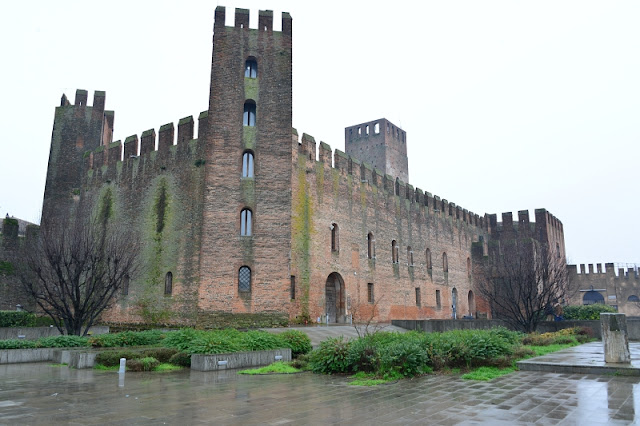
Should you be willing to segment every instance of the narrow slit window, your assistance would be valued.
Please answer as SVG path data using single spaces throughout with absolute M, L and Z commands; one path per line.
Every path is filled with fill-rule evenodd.
M 398 257 L 399 259 L 398 252 L 398 248 L 396 240 L 393 240 L 392 243 L 392 263 L 398 263 Z
M 368 303 L 374 303 L 374 284 L 372 283 L 368 283 L 367 288 L 367 293 Z
M 426 251 L 426 266 L 428 270 L 432 269 L 432 258 L 430 249 L 427 248 Z
M 443 261 L 443 270 L 446 274 L 448 271 L 448 261 L 446 252 L 443 252 L 442 263 Z
M 242 171 L 242 178 L 254 178 L 254 156 L 252 152 L 248 151 L 243 154 Z
M 129 275 L 125 275 L 123 279 L 122 286 L 122 295 L 128 295 L 129 293 L 130 276 Z
M 241 236 L 251 236 L 252 234 L 252 211 L 249 209 L 243 209 L 241 213 Z
M 416 306 L 421 306 L 421 292 L 419 287 L 416 287 L 415 290 Z
M 331 251 L 334 252 L 338 252 L 339 250 L 339 228 L 337 224 L 336 223 L 332 223 L 331 228 Z
M 369 259 L 374 259 L 375 257 L 375 242 L 373 234 L 370 231 L 367 236 L 368 256 Z
M 256 125 L 256 106 L 255 102 L 251 101 L 246 101 L 244 105 L 243 122 L 244 126 L 252 127 Z
M 172 271 L 171 273 L 170 271 L 166 273 L 165 279 L 165 283 L 164 294 L 169 297 L 172 293 Z
M 295 276 L 291 275 L 290 278 L 290 298 L 293 300 L 295 300 L 296 296 L 296 287 Z
M 437 309 L 441 309 L 442 305 L 441 304 L 441 297 L 440 290 L 436 290 L 436 305 Z
M 257 78 L 257 72 L 258 66 L 256 60 L 252 59 L 247 59 L 245 65 L 245 78 Z

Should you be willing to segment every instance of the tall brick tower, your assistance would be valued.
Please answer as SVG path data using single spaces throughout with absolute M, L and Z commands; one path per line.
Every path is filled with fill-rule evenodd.
M 288 312 L 289 269 L 291 230 L 291 196 L 292 72 L 292 22 L 289 13 L 282 14 L 282 31 L 273 31 L 273 11 L 259 11 L 258 29 L 249 29 L 249 10 L 236 8 L 234 28 L 225 26 L 225 8 L 218 6 L 215 12 L 214 38 L 209 109 L 205 136 L 207 140 L 206 171 L 201 255 L 199 311 L 235 313 L 268 312 Z
M 74 198 L 80 194 L 80 188 L 82 180 L 83 154 L 102 146 L 107 147 L 112 140 L 114 115 L 113 111 L 105 111 L 105 92 L 99 91 L 94 92 L 93 106 L 87 106 L 88 96 L 87 90 L 76 90 L 75 105 L 71 105 L 64 94 L 60 106 L 56 108 L 51 144 L 44 197 L 42 216 L 43 223 L 50 219 L 68 217 Z
M 386 174 L 397 177 L 405 183 L 409 181 L 406 132 L 383 118 L 378 120 L 352 126 L 345 128 L 345 150 L 347 154 L 371 165 Z

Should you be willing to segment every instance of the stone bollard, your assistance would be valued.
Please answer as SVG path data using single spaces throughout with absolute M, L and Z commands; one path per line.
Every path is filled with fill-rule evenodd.
M 630 363 L 630 356 L 626 320 L 625 314 L 617 313 L 600 313 L 601 322 L 602 336 L 604 347 L 605 363 Z

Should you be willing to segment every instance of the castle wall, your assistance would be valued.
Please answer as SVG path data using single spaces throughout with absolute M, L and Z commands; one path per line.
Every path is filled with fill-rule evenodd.
M 17 264 L 20 260 L 22 246 L 28 241 L 27 238 L 33 238 L 34 231 L 37 227 L 25 221 L 13 218 L 7 218 L 2 220 L 0 228 L 0 310 L 16 310 L 16 305 L 21 305 L 25 310 L 34 311 L 36 307 L 34 302 L 29 298 L 27 298 L 21 290 L 21 285 L 17 272 Z M 19 230 L 24 225 L 24 232 Z
M 614 262 L 605 264 L 592 264 L 568 265 L 569 276 L 572 284 L 576 291 L 567 303 L 571 305 L 584 305 L 584 295 L 592 289 L 603 296 L 605 305 L 616 306 L 619 312 L 632 316 L 640 316 L 640 277 L 633 268 L 619 268 L 616 272 Z M 633 300 L 639 297 L 638 301 Z
M 200 252 L 205 167 L 205 149 L 201 139 L 194 139 L 194 123 L 191 116 L 179 121 L 177 143 L 173 123 L 162 126 L 157 137 L 154 129 L 143 132 L 140 139 L 136 135 L 128 137 L 123 145 L 118 141 L 89 153 L 85 157 L 82 192 L 78 204 L 90 205 L 93 216 L 107 219 L 141 242 L 140 269 L 129 285 L 128 294 L 121 294 L 116 304 L 102 315 L 103 322 L 131 322 L 195 324 L 198 300 Z M 170 294 L 164 294 L 167 273 L 172 275 L 172 286 Z M 199 129 L 205 127 L 207 112 L 200 115 Z
M 488 237 L 484 219 L 460 207 L 395 180 L 337 150 L 332 153 L 328 145 L 321 143 L 316 161 L 316 141 L 311 137 L 303 134 L 300 146 L 294 133 L 292 145 L 293 158 L 292 189 L 293 198 L 292 273 L 296 278 L 296 298 L 294 303 L 296 315 L 308 314 L 314 320 L 327 312 L 327 297 L 334 297 L 326 292 L 327 279 L 331 273 L 338 272 L 345 283 L 341 313 L 363 320 L 370 316 L 374 309 L 377 320 L 443 318 L 452 317 L 452 290 L 457 290 L 457 316 L 487 314 L 487 307 L 475 293 L 475 307 L 469 307 L 468 296 L 473 287 L 471 260 L 471 244 Z M 375 240 L 375 256 L 369 260 L 368 235 L 371 231 Z M 332 229 L 333 224 L 338 225 L 338 250 L 332 250 Z M 394 263 L 392 257 L 392 240 L 398 245 L 398 261 Z M 368 300 L 368 283 L 373 283 L 374 296 L 372 304 Z M 427 268 L 426 249 L 431 251 L 431 269 Z M 448 259 L 448 273 L 443 268 L 443 252 Z M 436 290 L 440 291 L 440 308 L 436 303 Z M 420 293 L 420 305 L 416 300 L 416 288 Z

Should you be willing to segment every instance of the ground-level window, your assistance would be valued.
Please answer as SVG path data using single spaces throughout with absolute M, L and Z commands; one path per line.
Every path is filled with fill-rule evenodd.
M 241 212 L 241 231 L 240 236 L 252 236 L 252 211 L 249 209 L 243 209 Z
M 437 309 L 441 309 L 442 306 L 441 301 L 441 295 L 440 290 L 436 290 L 436 305 Z
M 241 292 L 251 292 L 251 269 L 247 266 L 243 266 L 239 269 L 238 276 L 238 290 Z
M 418 287 L 416 287 L 415 290 L 416 306 L 421 306 L 421 295 L 420 288 Z
M 296 289 L 295 276 L 291 275 L 290 278 L 290 297 L 292 300 L 296 298 Z
M 367 286 L 367 290 L 368 302 L 370 303 L 374 303 L 374 284 L 372 283 L 368 283 Z
M 172 271 L 171 273 L 170 271 L 166 273 L 165 278 L 165 283 L 164 294 L 167 295 L 171 295 L 172 293 Z

